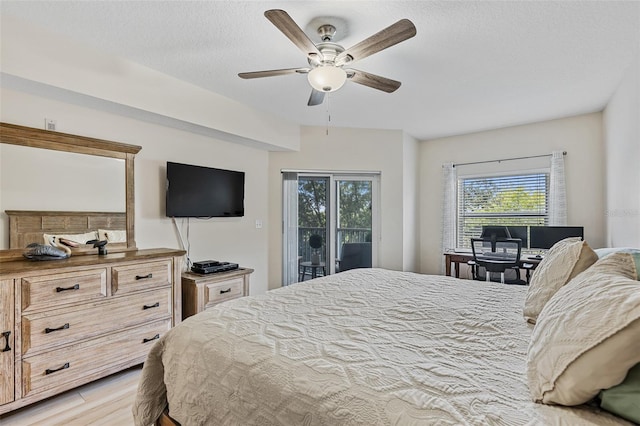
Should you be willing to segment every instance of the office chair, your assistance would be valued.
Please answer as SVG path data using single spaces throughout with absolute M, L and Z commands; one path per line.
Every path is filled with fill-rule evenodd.
M 473 256 L 473 260 L 468 263 L 472 265 L 473 278 L 477 280 L 495 281 L 510 284 L 527 284 L 525 280 L 520 279 L 520 261 L 522 242 L 520 239 L 507 238 L 472 238 L 471 241 Z
M 343 243 L 341 251 L 341 258 L 337 261 L 339 269 L 339 272 L 357 268 L 372 268 L 372 247 L 371 242 L 358 242 L 356 243 Z

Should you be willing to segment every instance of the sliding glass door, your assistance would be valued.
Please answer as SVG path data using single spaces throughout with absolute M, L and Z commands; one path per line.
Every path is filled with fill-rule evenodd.
M 283 172 L 283 284 L 285 285 L 354 268 L 375 266 L 377 260 L 375 255 L 378 230 L 377 207 L 379 178 L 378 174 L 346 173 L 321 173 Z
M 328 242 L 329 238 L 329 225 L 331 217 L 330 186 L 330 178 L 325 176 L 300 176 L 298 180 L 298 255 L 300 266 L 298 281 L 306 278 L 325 275 L 329 273 L 327 266 L 331 258 Z
M 372 267 L 373 216 L 373 180 L 359 177 L 344 177 L 335 177 L 336 207 L 334 234 L 336 266 L 336 272 L 362 267 Z

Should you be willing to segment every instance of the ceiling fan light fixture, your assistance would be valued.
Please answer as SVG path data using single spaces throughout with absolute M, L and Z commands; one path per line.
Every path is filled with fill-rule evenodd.
M 308 74 L 308 80 L 310 85 L 316 90 L 322 92 L 332 92 L 341 88 L 347 80 L 347 73 L 341 68 L 330 65 L 325 66 L 319 66 L 311 70 Z

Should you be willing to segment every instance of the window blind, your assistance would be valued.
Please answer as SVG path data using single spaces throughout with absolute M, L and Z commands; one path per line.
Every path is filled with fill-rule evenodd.
M 530 226 L 548 224 L 549 188 L 549 172 L 537 172 L 535 173 L 474 177 L 458 177 L 457 198 L 457 247 L 464 248 L 470 248 L 470 238 L 480 236 L 483 225 Z

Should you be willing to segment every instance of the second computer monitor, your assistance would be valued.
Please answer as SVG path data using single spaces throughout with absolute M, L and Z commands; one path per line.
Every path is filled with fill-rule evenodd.
M 576 226 L 530 226 L 530 249 L 543 249 L 548 250 L 556 243 L 566 238 L 573 237 L 579 237 L 584 239 L 584 227 Z

